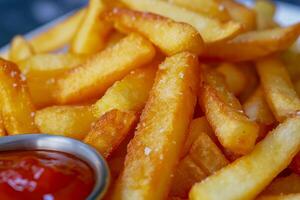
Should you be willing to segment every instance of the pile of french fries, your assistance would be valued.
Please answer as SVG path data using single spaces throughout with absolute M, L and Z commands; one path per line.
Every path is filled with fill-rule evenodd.
M 300 115 L 300 49 L 296 42 L 300 34 L 300 23 L 283 28 L 274 21 L 275 5 L 270 0 L 257 0 L 253 8 L 249 8 L 232 0 L 90 0 L 87 6 L 48 30 L 26 41 L 22 36 L 13 37 L 9 51 L 1 55 L 0 64 L 0 136 L 39 132 L 66 136 L 81 140 L 97 149 L 107 159 L 111 172 L 111 183 L 105 198 L 115 200 L 191 199 L 196 200 L 300 200 Z

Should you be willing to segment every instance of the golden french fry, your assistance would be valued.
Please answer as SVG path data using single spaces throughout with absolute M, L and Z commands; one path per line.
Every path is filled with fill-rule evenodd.
M 176 167 L 175 171 L 174 172 L 174 178 L 173 178 L 169 195 L 184 198 L 188 197 L 187 196 L 189 191 L 194 184 L 204 179 L 208 176 L 195 162 L 188 155 L 182 159 Z
M 167 58 L 160 66 L 148 101 L 144 110 L 138 127 L 134 137 L 128 145 L 124 169 L 117 182 L 112 199 L 162 199 L 166 197 L 169 189 L 169 184 L 171 180 L 171 175 L 176 163 L 179 158 L 180 150 L 184 141 L 185 133 L 188 129 L 188 126 L 193 114 L 194 108 L 196 101 L 197 81 L 198 59 L 194 54 L 183 52 Z
M 71 41 L 77 30 L 79 25 L 83 19 L 86 13 L 86 9 L 82 9 L 61 22 L 55 25 L 44 32 L 30 39 L 30 43 L 33 47 L 34 51 L 37 53 L 41 53 L 50 52 L 59 49 L 63 47 Z
M 291 115 L 296 114 L 300 109 L 300 99 L 299 99 L 291 81 L 288 73 L 284 66 L 278 59 L 272 58 L 266 58 L 256 62 L 258 72 L 267 102 L 277 120 L 281 122 Z
M 93 113 L 95 117 L 99 117 L 109 110 L 116 109 L 126 112 L 127 111 L 133 111 L 140 112 L 144 107 L 149 96 L 149 92 L 153 84 L 154 79 L 156 71 L 156 66 L 151 65 L 149 66 L 134 70 L 120 81 L 115 82 L 114 85 L 109 88 L 101 99 L 98 100 L 92 107 Z
M 174 176 L 171 187 L 171 193 L 170 191 L 171 196 L 177 196 L 185 198 L 188 196 L 189 191 L 193 185 L 227 165 L 229 162 L 224 156 L 221 151 L 212 140 L 205 132 L 202 132 L 202 127 L 200 127 L 198 135 L 186 157 L 179 162 L 178 166 L 175 171 Z M 192 176 L 191 173 L 196 173 Z M 191 171 L 184 171 L 189 170 Z
M 58 102 L 63 103 L 77 102 L 83 100 L 101 95 L 109 87 L 116 81 L 121 79 L 132 70 L 141 66 L 151 61 L 155 54 L 155 50 L 151 43 L 139 35 L 135 34 L 131 34 L 112 47 L 109 47 L 103 51 L 94 56 L 83 65 L 67 72 L 63 76 L 57 80 L 57 91 L 56 98 Z
M 14 62 L 18 62 L 19 61 L 27 58 L 33 55 L 34 53 L 34 51 L 31 45 L 21 36 L 15 36 L 12 41 L 11 44 L 9 54 L 9 59 Z
M 129 112 L 131 111 L 140 112 L 143 108 L 148 98 L 150 90 L 152 86 L 156 70 L 156 66 L 151 66 L 134 70 L 121 80 L 114 83 L 112 87 L 107 90 L 103 97 L 90 107 L 88 106 L 54 106 L 38 111 L 35 120 L 41 131 L 48 133 L 55 134 L 64 135 L 83 139 L 90 129 L 90 125 L 97 119 L 110 110 L 117 109 L 124 112 Z
M 109 12 L 106 18 L 114 23 L 116 28 L 122 32 L 128 33 L 134 31 L 139 33 L 147 38 L 154 44 L 159 47 L 161 51 L 168 55 L 172 55 L 184 51 L 188 51 L 196 54 L 200 54 L 204 48 L 204 44 L 200 35 L 195 28 L 188 24 L 176 22 L 170 19 L 150 13 L 145 14 L 145 13 L 140 12 L 122 8 L 116 8 Z
M 242 34 L 231 40 L 212 44 L 208 44 L 207 48 L 203 53 L 202 57 L 208 59 L 222 60 L 231 61 L 243 61 L 252 60 L 272 54 L 286 49 L 297 39 L 300 33 L 300 23 L 294 25 L 283 28 L 276 28 L 265 30 L 255 31 L 249 32 Z
M 39 132 L 35 124 L 33 119 L 35 112 L 34 108 L 28 93 L 26 83 L 23 79 L 23 76 L 16 65 L 6 60 L 0 59 L 0 106 L 4 124 L 6 130 L 8 134 L 34 133 Z
M 99 120 L 96 121 L 89 132 L 84 139 L 84 142 L 92 146 L 96 149 L 106 158 L 110 156 L 113 151 L 117 148 L 135 126 L 138 120 L 138 116 L 133 112 L 123 112 L 115 109 L 108 112 L 101 116 Z
M 200 90 L 200 103 L 204 111 L 209 122 L 223 147 L 234 153 L 239 154 L 246 154 L 250 152 L 253 148 L 258 135 L 259 129 L 258 125 L 247 117 L 243 111 L 241 105 L 234 95 L 230 93 L 225 85 L 224 79 L 215 72 L 207 71 L 203 76 L 203 78 Z
M 229 91 L 236 95 L 239 95 L 247 86 L 247 77 L 240 68 L 240 66 L 238 66 L 232 63 L 221 63 L 216 69 L 216 71 L 223 75 L 225 79 L 226 83 L 226 84 L 228 87 Z
M 284 195 L 281 194 L 277 195 L 272 195 L 262 196 L 256 199 L 257 200 L 299 200 L 300 198 L 300 194 L 292 194 Z
M 191 25 L 198 30 L 203 39 L 205 43 L 210 43 L 218 41 L 225 40 L 231 38 L 235 36 L 240 32 L 241 28 L 240 24 L 231 21 L 224 23 L 220 23 L 219 21 L 200 14 L 163 1 L 158 0 L 152 1 L 154 0 L 142 0 L 144 1 L 136 0 L 120 0 L 125 4 L 132 9 L 142 11 L 150 12 L 167 17 L 176 21 L 180 22 L 184 22 Z
M 248 8 L 242 4 L 239 3 L 235 1 L 229 0 L 219 0 L 219 1 L 224 7 L 228 12 L 231 18 L 235 21 L 241 24 L 243 29 L 246 31 L 253 30 L 256 28 L 256 14 L 253 10 Z
M 104 48 L 106 39 L 111 29 L 111 25 L 107 22 L 102 19 L 101 17 L 107 8 L 106 4 L 101 0 L 90 0 L 87 9 L 85 16 L 81 23 L 78 27 L 76 34 L 75 34 L 70 48 L 71 52 L 79 54 L 92 54 L 96 53 Z
M 34 104 L 37 108 L 39 108 L 55 104 L 56 102 L 54 96 L 56 78 L 68 70 L 73 68 L 83 63 L 86 59 L 86 57 L 67 53 L 69 54 L 38 54 L 34 55 L 29 58 L 22 61 L 18 63 L 20 70 L 26 75 L 28 88 Z
M 201 133 L 202 132 L 204 132 L 209 135 L 211 139 L 215 142 L 217 141 L 217 139 L 215 135 L 206 118 L 205 117 L 201 117 L 193 120 L 190 125 L 188 134 L 185 142 L 184 145 L 181 155 L 183 157 L 188 154 L 189 151 L 192 145 L 196 140 Z
M 261 30 L 262 29 L 266 29 L 276 27 L 277 25 L 274 20 L 274 16 L 276 11 L 276 7 L 273 1 L 271 0 L 256 0 L 255 2 L 254 9 L 256 13 L 257 29 Z
M 229 21 L 230 19 L 229 13 L 227 11 L 217 0 L 168 0 L 168 3 L 169 2 L 193 11 L 206 16 L 210 17 L 215 18 L 221 21 Z
M 262 193 L 262 195 L 276 195 L 287 194 L 296 193 L 300 193 L 300 176 L 296 174 L 292 174 L 286 177 L 280 177 L 275 179 Z
M 293 157 L 300 149 L 300 136 L 299 132 L 300 128 L 300 117 L 294 117 L 288 119 L 283 123 L 279 125 L 276 129 L 267 135 L 265 139 L 258 143 L 252 152 L 242 157 L 203 181 L 194 185 L 189 195 L 191 200 L 219 200 L 220 196 L 224 200 L 230 200 L 234 199 L 239 200 L 252 199 L 260 193 L 282 170 L 286 168 L 291 161 Z M 246 177 L 252 177 L 250 178 L 244 178 Z
M 219 170 L 225 166 L 229 163 L 221 151 L 206 133 L 202 132 L 201 132 L 198 137 L 193 144 L 190 150 L 188 155 L 192 158 L 195 163 L 203 169 L 206 174 L 212 174 Z
M 35 117 L 35 122 L 41 132 L 51 134 L 58 135 L 62 135 L 67 137 L 71 137 L 77 139 L 83 139 L 88 133 L 90 129 L 91 123 L 97 119 L 93 115 L 90 108 L 87 106 L 54 106 L 52 107 L 48 107 L 44 109 L 37 111 Z
M 259 124 L 270 125 L 276 122 L 276 120 L 273 115 L 265 99 L 263 91 L 261 87 L 260 87 L 256 89 L 256 90 L 246 101 L 243 105 L 243 108 L 246 114 L 250 119 L 259 123 Z

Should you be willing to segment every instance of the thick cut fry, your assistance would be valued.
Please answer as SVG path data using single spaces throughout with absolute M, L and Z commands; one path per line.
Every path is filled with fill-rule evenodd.
M 256 199 L 257 200 L 299 200 L 300 198 L 300 194 L 292 194 L 284 195 L 281 194 L 277 195 L 272 195 L 262 196 Z
M 247 80 L 247 86 L 240 94 L 238 98 L 243 103 L 250 97 L 257 88 L 259 83 L 259 78 L 256 71 L 254 63 L 243 63 L 238 65 L 242 68 L 239 68 L 244 72 L 242 73 L 246 74 Z
M 30 38 L 30 43 L 33 47 L 34 51 L 37 53 L 43 53 L 53 51 L 63 47 L 71 41 L 77 30 L 86 13 L 86 9 L 83 9 L 72 15 L 65 20 L 55 25 L 49 29 L 44 32 L 39 34 L 31 39 Z
M 194 119 L 191 123 L 189 128 L 189 132 L 186 139 L 182 152 L 181 156 L 185 156 L 189 151 L 192 145 L 196 140 L 201 133 L 202 132 L 204 132 L 208 134 L 214 142 L 218 140 L 217 139 L 215 135 L 206 118 L 205 117 L 201 117 L 201 118 Z
M 247 84 L 247 77 L 245 73 L 240 69 L 240 67 L 234 64 L 230 63 L 223 63 L 217 67 L 216 70 L 218 72 L 224 76 L 228 88 L 233 94 L 238 95 L 246 88 Z
M 287 71 L 284 66 L 279 60 L 271 58 L 266 58 L 257 62 L 257 70 L 259 74 L 262 86 L 265 94 L 266 100 L 272 111 L 274 115 L 278 121 L 282 121 L 289 116 L 297 113 L 300 109 L 300 101 L 295 90 L 294 91 L 293 85 L 290 79 Z
M 120 81 L 115 82 L 113 86 L 107 90 L 104 96 L 93 105 L 90 112 L 87 106 L 57 106 L 51 107 L 38 111 L 35 121 L 43 132 L 62 135 L 69 135 L 75 133 L 75 136 L 84 137 L 90 129 L 90 125 L 97 119 L 110 110 L 117 109 L 124 112 L 128 112 L 132 111 L 136 112 L 140 112 L 143 108 L 148 98 L 150 90 L 152 86 L 156 70 L 156 67 L 152 65 L 148 67 L 135 70 L 130 73 Z M 93 112 L 93 116 L 91 116 L 91 111 Z
M 167 18 L 153 14 L 149 13 L 144 13 L 127 9 L 116 8 L 107 15 L 107 19 L 113 21 L 116 28 L 123 32 L 127 33 L 133 31 L 137 32 L 149 39 L 152 43 L 159 47 L 161 51 L 168 55 L 172 55 L 184 51 L 188 51 L 196 54 L 200 54 L 203 50 L 204 46 L 202 39 L 199 33 L 191 25 L 183 23 L 176 22 Z
M 194 184 L 202 180 L 208 176 L 214 173 L 225 166 L 229 163 L 221 151 L 212 140 L 205 132 L 198 132 L 198 138 L 194 142 L 189 152 L 185 158 L 179 162 L 178 166 L 175 171 L 174 175 L 174 179 L 172 181 L 171 190 L 170 192 L 171 196 L 177 196 L 185 198 L 188 196 L 189 191 Z M 194 175 L 191 173 L 195 173 Z
M 114 32 L 110 34 L 109 38 L 106 40 L 108 40 L 106 44 L 108 46 L 106 47 L 110 47 L 113 46 L 117 43 L 123 38 L 126 36 L 126 35 L 117 31 L 114 31 Z
M 34 51 L 32 47 L 23 37 L 19 36 L 15 36 L 12 41 L 11 43 L 9 55 L 9 59 L 14 62 L 18 62 L 19 61 L 27 58 L 33 55 L 34 53 Z
M 239 24 L 231 21 L 223 24 L 216 20 L 212 18 L 202 15 L 196 13 L 172 4 L 158 0 L 152 1 L 154 0 L 142 0 L 144 1 L 136 0 L 121 0 L 129 7 L 136 10 L 150 12 L 167 17 L 179 22 L 183 22 L 187 23 L 191 25 L 198 30 L 201 35 L 205 43 L 210 43 L 227 39 L 231 38 L 238 34 L 241 28 Z
M 255 2 L 254 9 L 256 13 L 256 15 L 257 29 L 261 30 L 264 29 L 273 28 L 277 26 L 277 25 L 274 21 L 275 11 L 276 13 L 276 7 L 274 3 L 270 0 L 256 0 Z
M 189 191 L 194 184 L 206 178 L 208 175 L 189 157 L 191 156 L 186 156 L 186 157 L 182 159 L 176 167 L 175 171 L 174 172 L 174 177 L 172 180 L 171 188 L 170 193 L 169 195 L 179 197 L 186 198 L 188 194 Z
M 114 83 L 114 85 L 107 90 L 104 96 L 93 105 L 93 113 L 95 117 L 99 117 L 109 110 L 116 109 L 126 112 L 127 111 L 133 111 L 140 112 L 144 107 L 149 96 L 149 92 L 153 84 L 154 79 L 156 70 L 155 66 L 150 65 L 150 66 L 132 71 L 132 72 L 125 77 L 120 81 Z
M 210 17 L 215 18 L 221 21 L 226 21 L 230 20 L 230 17 L 226 9 L 215 0 L 168 0 L 168 3 L 169 2 L 177 5 L 204 15 Z
M 252 199 L 262 191 L 282 170 L 286 168 L 291 161 L 293 157 L 300 149 L 300 136 L 299 132 L 300 128 L 300 117 L 288 118 L 284 123 L 279 125 L 276 129 L 267 135 L 265 139 L 260 142 L 251 153 L 237 160 L 205 180 L 194 185 L 189 195 L 191 200 L 219 200 L 220 196 L 224 200 L 248 200 Z
M 246 31 L 253 30 L 256 28 L 256 14 L 253 10 L 248 8 L 242 4 L 239 3 L 235 1 L 229 0 L 219 0 L 219 1 L 224 8 L 225 9 L 227 10 L 231 18 L 235 21 L 241 24 L 243 29 Z
M 283 28 L 277 28 L 265 30 L 255 31 L 244 33 L 229 41 L 221 42 L 208 45 L 202 56 L 204 58 L 221 60 L 232 61 L 243 61 L 252 60 L 272 54 L 286 49 L 297 39 L 300 33 L 300 23 L 295 25 Z
M 193 144 L 188 155 L 193 159 L 195 163 L 203 169 L 206 174 L 212 174 L 214 173 L 225 166 L 229 163 L 221 151 L 206 133 L 202 132 L 201 132 L 198 137 Z
M 91 109 L 87 106 L 54 106 L 52 107 L 48 107 L 44 109 L 40 110 L 36 112 L 35 121 L 36 125 L 37 125 L 41 132 L 51 134 L 57 135 L 61 135 L 78 139 L 82 139 L 86 136 L 90 129 L 91 123 L 96 120 L 92 114 Z
M 203 79 L 200 91 L 200 102 L 202 107 L 205 112 L 207 119 L 215 132 L 221 144 L 227 149 L 237 154 L 246 154 L 250 152 L 254 147 L 257 136 L 258 136 L 259 128 L 257 124 L 246 117 L 239 102 L 233 94 L 229 92 L 225 85 L 224 79 L 217 74 L 213 72 L 207 72 L 203 77 Z
M 56 97 L 59 103 L 65 103 L 76 102 L 101 95 L 110 86 L 116 81 L 119 80 L 132 70 L 141 66 L 151 61 L 155 54 L 155 50 L 151 43 L 139 35 L 135 34 L 131 34 L 118 43 L 112 47 L 109 47 L 93 57 L 81 66 L 67 72 L 63 76 L 57 80 L 57 92 Z
M 274 195 L 287 194 L 296 193 L 300 193 L 300 176 L 296 174 L 292 174 L 286 177 L 280 177 L 274 180 L 262 193 L 264 195 Z
M 192 117 L 196 100 L 198 60 L 196 56 L 187 52 L 183 52 L 168 58 L 160 65 L 149 99 L 144 110 L 138 127 L 134 137 L 128 145 L 124 169 L 118 180 L 114 193 L 113 199 L 142 199 L 147 200 L 158 199 L 162 199 L 167 197 L 172 172 L 179 158 L 180 151 L 183 144 L 186 132 L 190 121 Z
M 73 68 L 83 63 L 86 59 L 85 57 L 73 54 L 37 54 L 33 56 L 18 63 L 21 70 L 25 75 L 23 78 L 27 78 L 27 82 L 30 94 L 32 98 L 34 105 L 38 108 L 50 105 L 56 103 L 53 95 L 55 90 L 55 82 L 56 78 L 68 70 Z
M 100 119 L 92 126 L 91 130 L 84 139 L 84 142 L 92 146 L 96 149 L 106 158 L 110 156 L 111 154 L 119 145 L 126 137 L 135 126 L 138 119 L 138 116 L 133 112 L 124 112 L 117 110 L 111 110 L 100 117 Z
M 34 133 L 38 132 L 38 130 L 34 123 L 33 119 L 35 112 L 34 108 L 28 93 L 26 83 L 22 79 L 22 75 L 17 66 L 10 62 L 0 59 L 0 109 L 2 113 L 3 120 L 5 128 L 8 134 Z
M 79 54 L 91 54 L 96 53 L 104 48 L 105 44 L 106 38 L 111 29 L 111 25 L 107 22 L 102 19 L 101 17 L 107 8 L 106 4 L 101 0 L 90 0 L 89 3 L 86 14 L 83 20 L 79 26 L 71 45 L 71 52 Z
M 255 121 L 260 124 L 269 125 L 270 125 L 276 122 L 276 121 L 265 99 L 263 91 L 261 87 L 260 87 L 256 89 L 256 90 L 246 101 L 243 105 L 243 108 L 246 114 L 251 120 Z

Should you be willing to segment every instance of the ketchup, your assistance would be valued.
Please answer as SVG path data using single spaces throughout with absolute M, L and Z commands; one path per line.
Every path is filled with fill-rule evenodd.
M 84 200 L 91 192 L 95 183 L 93 171 L 86 163 L 71 155 L 59 152 L 51 151 L 16 151 L 0 152 L 0 199 L 3 200 Z

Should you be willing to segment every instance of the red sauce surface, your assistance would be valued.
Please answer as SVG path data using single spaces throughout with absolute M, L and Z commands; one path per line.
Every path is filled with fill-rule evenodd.
M 0 152 L 0 200 L 72 200 L 83 200 L 89 195 L 93 188 L 95 182 L 93 173 L 90 167 L 84 162 L 70 155 L 64 153 L 52 151 L 12 151 L 8 152 Z

